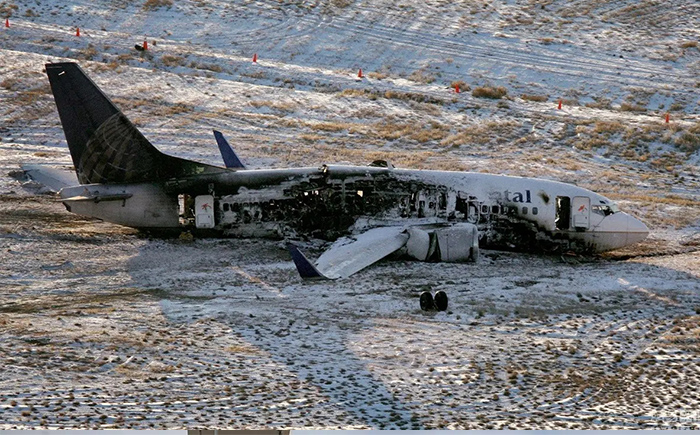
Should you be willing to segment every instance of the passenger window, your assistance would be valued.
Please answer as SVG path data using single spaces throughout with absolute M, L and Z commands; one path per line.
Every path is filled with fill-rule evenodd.
M 481 213 L 484 214 L 489 214 L 489 207 L 486 205 L 482 205 L 481 208 Z
M 528 208 L 526 207 L 522 207 L 522 213 L 523 215 L 527 215 L 528 213 Z
M 533 207 L 532 209 L 532 213 L 533 215 L 537 215 L 538 213 L 538 209 L 537 207 Z

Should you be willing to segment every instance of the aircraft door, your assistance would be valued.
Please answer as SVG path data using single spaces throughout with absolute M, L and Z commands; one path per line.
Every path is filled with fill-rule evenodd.
M 196 197 L 195 198 L 195 223 L 197 228 L 214 228 L 215 224 L 214 215 L 214 197 L 211 195 L 201 195 Z
M 578 196 L 573 198 L 572 205 L 572 219 L 573 225 L 576 230 L 581 231 L 589 229 L 590 223 L 590 199 L 591 198 L 587 197 Z

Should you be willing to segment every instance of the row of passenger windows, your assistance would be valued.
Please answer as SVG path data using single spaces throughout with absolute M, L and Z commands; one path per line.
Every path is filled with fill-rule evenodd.
M 486 205 L 481 205 L 481 215 L 494 214 L 507 214 L 510 212 L 518 213 L 517 207 L 513 206 L 504 206 L 494 205 L 490 206 Z M 224 212 L 233 211 L 233 206 L 228 203 L 223 203 L 222 207 Z M 529 211 L 530 211 L 528 207 L 524 206 L 519 210 L 522 215 L 528 215 Z M 532 207 L 531 211 L 533 215 L 538 215 L 538 207 Z M 435 203 L 430 202 L 429 206 L 431 209 L 435 207 Z
M 488 205 L 481 205 L 481 214 L 507 214 L 510 212 L 518 213 L 518 210 L 516 206 L 504 206 L 494 205 L 489 207 Z M 521 215 L 527 215 L 529 212 L 529 207 L 523 206 L 520 210 Z M 531 211 L 533 215 L 538 215 L 538 207 L 532 207 Z

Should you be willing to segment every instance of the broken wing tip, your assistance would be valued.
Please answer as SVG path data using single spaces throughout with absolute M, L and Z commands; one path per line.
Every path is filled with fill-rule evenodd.
M 291 255 L 298 272 L 303 280 L 327 280 L 329 278 L 322 274 L 306 257 L 299 249 L 297 246 L 290 242 L 287 242 L 287 248 Z

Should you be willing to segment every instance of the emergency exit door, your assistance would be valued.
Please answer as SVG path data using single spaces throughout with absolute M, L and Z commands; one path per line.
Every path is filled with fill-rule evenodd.
M 590 214 L 590 199 L 591 198 L 587 197 L 578 196 L 573 198 L 571 211 L 572 213 L 572 222 L 575 229 L 580 230 L 585 230 L 589 228 Z
M 196 197 L 195 198 L 195 223 L 197 228 L 214 228 L 215 224 L 214 219 L 214 197 L 211 195 L 201 195 Z

